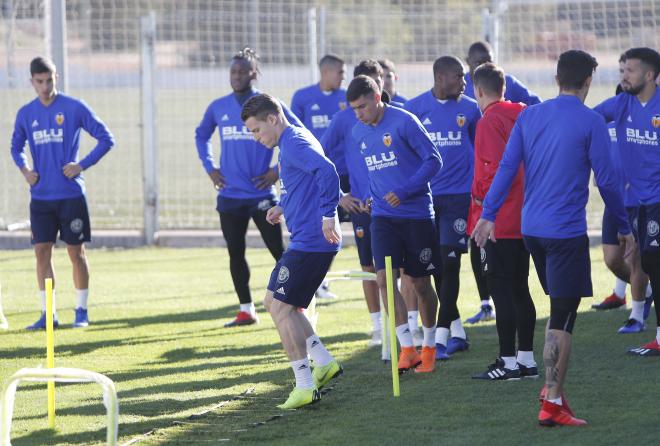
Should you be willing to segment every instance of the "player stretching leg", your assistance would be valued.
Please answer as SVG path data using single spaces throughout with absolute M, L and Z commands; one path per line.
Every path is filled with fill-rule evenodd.
M 319 389 L 342 372 L 341 366 L 326 349 L 306 318 L 298 309 L 307 307 L 328 270 L 333 259 L 340 247 L 341 235 L 337 213 L 337 206 L 339 198 L 339 179 L 333 164 L 325 157 L 319 143 L 308 130 L 290 125 L 278 100 L 264 94 L 259 94 L 245 102 L 240 116 L 259 143 L 269 148 L 279 146 L 280 181 L 282 198 L 280 206 L 271 207 L 266 218 L 270 224 L 278 224 L 283 215 L 291 235 L 291 242 L 271 274 L 264 303 L 274 322 L 296 378 L 296 386 L 285 403 L 278 406 L 283 409 L 294 409 L 314 402 L 320 399 Z M 313 360 L 314 372 L 310 370 L 308 355 Z

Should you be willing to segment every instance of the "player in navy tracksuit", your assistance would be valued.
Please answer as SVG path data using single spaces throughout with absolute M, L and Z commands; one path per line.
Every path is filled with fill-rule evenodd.
M 89 324 L 87 308 L 89 275 L 84 243 L 91 240 L 91 231 L 82 172 L 97 163 L 114 145 L 113 137 L 105 125 L 84 102 L 58 92 L 56 88 L 56 68 L 50 60 L 39 57 L 32 60 L 30 66 L 31 82 L 38 95 L 36 99 L 21 108 L 17 114 L 11 144 L 11 153 L 14 161 L 30 186 L 30 217 L 32 237 L 36 258 L 37 279 L 42 305 L 42 314 L 38 321 L 26 328 L 31 330 L 44 329 L 46 324 L 46 313 L 45 278 L 55 278 L 51 260 L 53 247 L 58 233 L 67 246 L 67 251 L 73 267 L 73 277 L 77 298 L 73 327 L 85 327 Z M 98 141 L 94 149 L 83 158 L 79 160 L 79 144 L 82 129 Z M 54 327 L 59 326 L 55 309 L 55 294 L 53 289 L 53 303 Z M 27 141 L 34 166 L 30 166 L 25 150 Z
M 354 78 L 348 88 L 347 98 L 359 121 L 353 129 L 353 134 L 368 170 L 370 189 L 372 224 L 372 249 L 376 267 L 378 284 L 382 294 L 386 296 L 385 257 L 391 256 L 394 277 L 398 277 L 398 268 L 402 268 L 409 276 L 420 300 L 424 338 L 421 358 L 415 349 L 407 321 L 407 308 L 395 286 L 394 294 L 396 322 L 396 334 L 402 348 L 398 364 L 400 370 L 415 368 L 419 372 L 433 372 L 435 359 L 435 313 L 437 305 L 437 297 L 431 285 L 429 276 L 435 271 L 438 260 L 432 199 L 428 182 L 442 166 L 442 160 L 434 144 L 419 120 L 407 111 L 385 104 L 381 100 L 380 88 L 372 78 L 362 75 Z
M 543 403 L 537 419 L 541 425 L 584 425 L 586 421 L 575 418 L 562 394 L 571 348 L 571 335 L 581 297 L 592 296 L 592 289 L 586 219 L 586 210 L 590 172 L 592 168 L 602 198 L 616 219 L 620 242 L 625 243 L 628 255 L 635 246 L 623 200 L 619 173 L 610 155 L 607 129 L 603 118 L 583 104 L 589 89 L 597 62 L 590 54 L 577 50 L 570 50 L 561 55 L 558 62 L 556 79 L 561 93 L 555 98 L 528 108 L 520 114 L 512 131 L 497 173 L 483 203 L 483 211 L 473 233 L 478 246 L 484 247 L 488 238 L 496 242 L 493 223 L 522 162 L 525 178 L 521 231 L 526 245 L 532 256 L 542 286 L 551 299 L 551 311 L 545 340 L 544 359 L 546 370 L 546 384 Z
M 472 267 L 475 277 L 481 301 L 481 308 L 477 314 L 467 319 L 466 322 L 471 324 L 492 319 L 494 315 L 488 294 L 485 277 L 480 274 L 480 251 L 476 246 L 473 239 L 471 245 L 470 256 Z M 469 67 L 469 72 L 466 76 L 466 85 L 464 93 L 467 97 L 475 98 L 474 87 L 472 79 L 474 71 L 479 65 L 489 62 L 493 62 L 493 56 L 491 46 L 486 42 L 479 41 L 474 43 L 469 47 L 466 61 Z M 507 73 L 505 75 L 505 99 L 514 103 L 520 102 L 530 106 L 541 102 L 541 99 L 513 76 Z
M 296 386 L 285 403 L 277 407 L 284 409 L 293 409 L 312 403 L 320 398 L 319 389 L 340 373 L 342 369 L 338 362 L 330 355 L 306 318 L 298 309 L 307 307 L 325 276 L 341 244 L 341 233 L 337 213 L 337 206 L 340 194 L 339 179 L 334 166 L 324 155 L 320 144 L 307 129 L 293 126 L 287 120 L 278 101 L 267 95 L 261 94 L 247 100 L 240 116 L 258 141 L 268 148 L 279 146 L 279 174 L 281 190 L 281 204 L 268 209 L 267 219 L 270 224 L 277 224 L 284 217 L 291 236 L 290 244 L 271 274 L 264 303 L 272 317 L 296 378 Z M 314 372 L 310 371 L 308 356 L 313 360 Z
M 625 64 L 622 85 L 624 92 L 599 104 L 595 110 L 603 115 L 607 120 L 615 123 L 620 158 L 623 169 L 631 187 L 639 199 L 638 238 L 640 244 L 642 268 L 648 274 L 653 292 L 655 308 L 658 326 L 655 339 L 640 348 L 631 349 L 629 353 L 642 356 L 660 356 L 660 130 L 660 88 L 655 84 L 660 71 L 660 56 L 657 51 L 649 48 L 634 48 L 624 52 Z
M 433 65 L 434 85 L 432 89 L 408 101 L 404 108 L 418 117 L 431 137 L 439 151 L 443 161 L 443 167 L 430 181 L 441 255 L 441 269 L 434 274 L 436 289 L 440 302 L 436 334 L 436 358 L 447 359 L 455 352 L 465 350 L 469 347 L 457 306 L 460 283 L 460 262 L 462 254 L 468 251 L 469 236 L 466 232 L 474 167 L 474 143 L 476 124 L 482 115 L 475 101 L 462 94 L 465 85 L 463 64 L 457 57 L 444 56 L 437 59 Z
M 242 104 L 259 92 L 251 86 L 258 74 L 258 55 L 248 47 L 233 56 L 230 68 L 230 82 L 233 92 L 212 102 L 208 107 L 195 133 L 196 148 L 203 166 L 218 192 L 216 209 L 219 213 L 221 227 L 230 257 L 230 270 L 235 289 L 239 299 L 240 308 L 235 319 L 224 325 L 228 327 L 257 323 L 258 319 L 249 288 L 250 270 L 245 258 L 245 238 L 249 221 L 253 220 L 260 232 L 266 246 L 275 260 L 279 260 L 284 250 L 280 225 L 269 225 L 265 219 L 268 209 L 277 203 L 274 184 L 278 178 L 277 168 L 271 166 L 273 155 L 271 150 L 256 141 L 240 119 Z M 220 166 L 215 160 L 211 139 L 217 127 L 219 131 L 221 145 Z M 301 126 L 300 121 L 283 105 L 284 113 L 292 124 Z

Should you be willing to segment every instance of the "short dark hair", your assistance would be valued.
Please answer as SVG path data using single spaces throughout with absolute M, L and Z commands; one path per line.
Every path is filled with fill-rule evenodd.
M 389 59 L 383 58 L 385 59 L 379 59 L 378 62 L 384 70 L 388 70 L 394 72 L 396 72 L 396 67 L 393 61 Z
M 482 56 L 486 56 L 484 62 L 492 62 L 492 50 L 491 45 L 484 41 L 477 41 L 470 45 L 468 49 L 468 57 L 472 58 L 478 55 Z
M 653 78 L 656 78 L 660 72 L 660 54 L 652 48 L 644 47 L 640 47 L 636 48 L 632 48 L 628 50 L 624 54 L 625 60 L 631 59 L 635 59 L 639 60 L 651 70 L 654 74 Z
M 365 59 L 358 63 L 355 67 L 353 72 L 353 76 L 356 77 L 362 75 L 370 76 L 372 75 L 383 76 L 384 72 L 382 67 L 377 60 L 373 59 Z
M 259 60 L 260 58 L 256 51 L 248 47 L 246 47 L 234 54 L 231 61 L 238 60 L 245 61 L 249 63 L 258 73 L 260 73 L 259 66 Z
M 342 67 L 345 63 L 343 59 L 342 59 L 338 56 L 334 54 L 326 54 L 320 59 L 319 64 L 319 68 L 321 68 L 325 65 L 329 64 L 338 65 L 342 65 Z
M 437 59 L 436 59 L 433 65 L 433 72 L 435 78 L 439 73 L 460 68 L 463 69 L 464 65 L 460 59 L 454 56 L 443 56 Z
M 474 71 L 473 80 L 475 88 L 479 87 L 491 94 L 502 95 L 504 91 L 505 81 L 505 74 L 503 70 L 492 62 L 488 62 L 478 66 Z
M 560 55 L 557 65 L 557 78 L 561 90 L 579 90 L 584 86 L 587 79 L 592 76 L 595 71 L 598 64 L 595 58 L 585 51 L 579 50 L 568 50 Z
M 348 102 L 352 102 L 358 99 L 363 96 L 367 96 L 376 93 L 380 94 L 380 90 L 378 86 L 374 80 L 370 77 L 365 75 L 358 75 L 351 81 L 348 87 L 346 95 Z
M 55 64 L 49 59 L 42 57 L 36 57 L 31 61 L 30 66 L 30 70 L 31 76 L 36 74 L 47 73 L 55 73 L 56 69 Z
M 277 115 L 282 114 L 282 107 L 278 100 L 267 94 L 261 93 L 249 98 L 243 105 L 241 113 L 241 120 L 244 122 L 251 117 L 254 117 L 259 120 L 264 120 L 268 115 L 273 114 Z

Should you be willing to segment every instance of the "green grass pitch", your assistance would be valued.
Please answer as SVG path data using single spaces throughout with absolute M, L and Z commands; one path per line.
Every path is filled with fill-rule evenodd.
M 74 297 L 65 250 L 56 249 L 57 297 L 61 327 L 55 334 L 56 366 L 78 367 L 103 373 L 115 381 L 120 401 L 120 444 L 136 440 L 138 445 L 192 444 L 381 444 L 486 444 L 655 444 L 659 435 L 658 408 L 660 361 L 656 358 L 635 358 L 624 355 L 627 348 L 649 341 L 655 332 L 654 314 L 645 333 L 638 335 L 616 335 L 616 330 L 629 315 L 625 311 L 591 312 L 588 305 L 611 292 L 613 277 L 605 270 L 599 248 L 592 250 L 594 288 L 597 298 L 584 300 L 576 325 L 573 353 L 566 391 L 575 412 L 590 422 L 589 427 L 544 429 L 537 426 L 539 380 L 496 383 L 472 381 L 470 375 L 481 371 L 497 356 L 497 339 L 493 322 L 467 329 L 471 344 L 469 352 L 457 354 L 429 376 L 402 375 L 400 399 L 392 398 L 390 367 L 381 363 L 379 349 L 366 349 L 370 324 L 359 282 L 335 282 L 332 287 L 339 300 L 320 303 L 318 332 L 332 353 L 343 362 L 346 373 L 334 382 L 319 404 L 297 411 L 283 413 L 274 407 L 288 396 L 293 377 L 269 316 L 260 304 L 273 263 L 266 250 L 247 250 L 252 273 L 251 285 L 262 324 L 238 329 L 223 329 L 221 324 L 233 316 L 237 306 L 224 249 L 167 249 L 147 248 L 132 250 L 89 250 L 91 269 L 90 328 L 72 330 Z M 47 430 L 45 383 L 19 386 L 12 434 L 14 446 L 57 444 L 77 445 L 102 444 L 105 439 L 105 413 L 98 388 L 89 384 L 56 386 L 57 431 Z M 0 279 L 5 313 L 11 330 L 0 332 L 0 383 L 20 368 L 45 364 L 45 333 L 28 333 L 22 329 L 38 317 L 32 251 L 0 251 Z M 538 316 L 535 344 L 537 362 L 542 363 L 543 331 L 550 307 L 532 271 L 530 282 Z M 463 319 L 475 312 L 479 304 L 467 257 L 463 259 L 459 305 Z M 343 249 L 332 267 L 336 270 L 356 269 L 358 263 L 355 248 Z

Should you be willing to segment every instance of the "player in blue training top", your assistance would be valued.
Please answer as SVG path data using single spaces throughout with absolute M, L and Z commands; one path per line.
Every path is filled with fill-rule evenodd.
M 327 156 L 331 159 L 336 158 L 336 152 L 343 152 L 342 157 L 345 161 L 350 183 L 350 192 L 342 193 L 339 204 L 350 216 L 362 271 L 375 272 L 371 247 L 371 218 L 369 209 L 366 203 L 370 196 L 369 187 L 368 171 L 358 146 L 352 136 L 352 129 L 358 121 L 352 109 L 347 108 L 336 113 L 320 142 Z M 372 322 L 372 337 L 369 343 L 369 347 L 382 345 L 381 319 L 379 291 L 377 284 L 373 281 L 362 281 L 363 289 L 367 306 Z M 353 76 L 364 75 L 372 77 L 382 89 L 383 81 L 383 71 L 376 61 L 368 59 L 359 63 L 354 69 Z
M 342 368 L 326 349 L 305 316 L 298 309 L 307 307 L 325 276 L 341 244 L 341 231 L 337 215 L 337 206 L 340 192 L 339 179 L 334 166 L 324 155 L 320 144 L 308 130 L 290 125 L 279 102 L 268 95 L 260 94 L 248 100 L 243 107 L 241 118 L 260 143 L 269 148 L 279 146 L 279 171 L 281 190 L 281 205 L 269 208 L 267 218 L 269 223 L 278 224 L 283 215 L 291 235 L 291 241 L 286 251 L 273 269 L 268 286 L 264 304 L 272 317 L 296 378 L 296 386 L 285 403 L 277 407 L 284 409 L 294 409 L 314 402 L 320 399 L 319 389 L 342 372 Z M 308 356 L 313 360 L 314 372 L 310 371 Z
M 603 212 L 601 238 L 602 242 L 603 258 L 606 265 L 616 276 L 615 286 L 612 293 L 601 302 L 590 306 L 595 310 L 607 310 L 619 308 L 626 304 L 625 290 L 629 281 L 631 284 L 632 308 L 629 318 L 617 332 L 624 334 L 642 332 L 645 328 L 645 321 L 649 315 L 653 299 L 648 277 L 642 270 L 640 253 L 636 246 L 635 252 L 629 258 L 624 258 L 624 253 L 618 241 L 615 221 L 609 210 L 605 207 Z M 624 189 L 624 201 L 631 226 L 636 237 L 637 235 L 636 229 L 639 210 L 639 200 L 630 185 L 625 172 L 622 171 L 622 185 Z M 611 140 L 611 149 L 615 165 L 621 166 L 621 162 L 617 144 L 616 126 L 614 122 L 609 122 L 608 129 Z M 623 53 L 619 60 L 620 81 L 622 81 L 625 65 L 625 57 Z M 616 89 L 615 95 L 621 94 L 623 90 L 620 83 Z
M 85 327 L 89 324 L 87 307 L 89 276 L 88 264 L 84 243 L 91 240 L 91 231 L 82 172 L 97 163 L 114 145 L 114 138 L 105 125 L 84 102 L 58 92 L 56 88 L 56 68 L 52 61 L 39 57 L 32 60 L 30 64 L 31 81 L 38 97 L 18 111 L 11 143 L 11 155 L 31 188 L 30 217 L 32 237 L 36 258 L 37 279 L 42 305 L 42 311 L 40 319 L 26 329 L 31 330 L 46 329 L 46 313 L 45 278 L 52 278 L 55 288 L 55 276 L 51 259 L 53 247 L 59 231 L 60 239 L 66 243 L 67 251 L 73 267 L 73 277 L 77 298 L 73 327 Z M 82 129 L 97 140 L 97 145 L 83 159 L 79 160 L 79 144 Z M 59 326 L 55 306 L 55 291 L 53 288 L 53 305 L 54 327 Z M 29 163 L 25 150 L 25 142 L 29 144 L 33 167 Z
M 457 306 L 459 292 L 461 255 L 467 252 L 469 237 L 466 233 L 474 166 L 474 143 L 476 124 L 482 115 L 476 101 L 462 94 L 465 86 L 463 64 L 458 58 L 451 56 L 442 56 L 433 63 L 434 84 L 432 89 L 408 101 L 404 108 L 417 116 L 433 140 L 443 160 L 443 167 L 430 182 L 441 256 L 441 267 L 434 274 L 436 289 L 440 302 L 435 342 L 437 359 L 448 359 L 454 352 L 467 350 L 469 346 Z
M 240 119 L 241 106 L 258 92 L 252 85 L 259 73 L 257 54 L 248 47 L 233 56 L 230 66 L 230 82 L 233 92 L 212 102 L 208 107 L 195 133 L 196 149 L 204 167 L 218 193 L 216 209 L 220 216 L 220 224 L 230 257 L 230 270 L 233 282 L 241 306 L 235 319 L 225 324 L 225 328 L 256 323 L 258 319 L 249 288 L 250 270 L 245 258 L 246 243 L 245 238 L 250 218 L 254 221 L 266 246 L 275 260 L 279 260 L 284 250 L 281 227 L 266 223 L 266 212 L 276 203 L 274 183 L 279 179 L 277 169 L 271 166 L 273 152 L 256 141 Z M 211 139 L 217 126 L 219 130 L 221 150 L 219 167 L 215 160 Z M 283 110 L 290 122 L 299 126 L 303 124 L 283 105 Z
M 481 273 L 480 251 L 472 239 L 470 249 L 470 258 L 474 275 L 481 301 L 481 309 L 473 316 L 467 319 L 466 322 L 472 324 L 492 319 L 494 315 L 493 309 L 490 303 L 485 277 Z M 466 76 L 466 85 L 464 94 L 475 99 L 474 86 L 472 79 L 474 71 L 479 65 L 489 62 L 493 62 L 492 48 L 487 42 L 479 41 L 474 43 L 469 47 L 466 59 L 469 68 L 469 72 Z M 514 103 L 520 102 L 530 106 L 541 102 L 541 99 L 512 75 L 505 73 L 505 99 Z
M 575 417 L 562 394 L 570 356 L 573 328 L 581 298 L 592 295 L 591 272 L 586 217 L 590 172 L 592 168 L 602 198 L 616 219 L 620 242 L 626 245 L 626 254 L 631 254 L 635 244 L 624 205 L 619 172 L 611 157 L 607 129 L 603 118 L 584 105 L 597 63 L 591 55 L 579 50 L 571 50 L 561 54 L 558 61 L 556 79 L 561 93 L 555 98 L 524 110 L 516 121 L 497 172 L 483 203 L 483 212 L 472 234 L 480 248 L 484 247 L 489 237 L 495 243 L 494 220 L 522 163 L 525 177 L 521 232 L 532 257 L 544 291 L 551 296 L 550 315 L 545 339 L 544 358 L 546 370 L 546 384 L 543 391 L 544 397 L 538 420 L 542 426 L 567 425 L 585 425 L 585 421 Z
M 399 371 L 414 368 L 419 372 L 433 372 L 435 360 L 435 332 L 437 297 L 431 284 L 429 276 L 435 271 L 438 260 L 433 207 L 429 184 L 430 179 L 442 168 L 442 160 L 435 146 L 419 120 L 407 111 L 384 104 L 381 100 L 380 88 L 372 78 L 361 75 L 352 79 L 347 92 L 347 98 L 359 121 L 353 129 L 353 134 L 368 170 L 370 186 L 372 221 L 372 249 L 376 266 L 378 286 L 382 294 L 386 296 L 385 257 L 391 255 L 394 278 L 398 277 L 398 268 L 403 268 L 406 274 L 411 277 L 412 284 L 419 298 L 424 337 L 421 358 L 415 348 L 407 321 L 406 307 L 397 287 L 394 291 L 396 334 L 402 348 L 398 363 Z
M 648 274 L 652 288 L 658 327 L 655 339 L 639 348 L 629 350 L 630 354 L 642 356 L 660 356 L 660 136 L 660 88 L 655 84 L 660 71 L 660 54 L 651 48 L 632 48 L 624 53 L 625 63 L 622 85 L 624 92 L 599 104 L 595 110 L 603 115 L 607 120 L 615 123 L 620 158 L 623 169 L 633 191 L 637 196 L 640 202 L 638 218 L 638 239 L 641 246 L 641 261 L 643 270 Z
M 332 54 L 327 54 L 320 59 L 319 64 L 320 78 L 319 83 L 297 90 L 292 97 L 291 110 L 302 122 L 305 127 L 320 141 L 335 114 L 339 111 L 347 108 L 345 96 L 346 91 L 340 87 L 345 77 L 345 62 L 337 56 Z M 342 151 L 328 156 L 335 165 L 340 178 L 341 189 L 345 192 L 350 192 L 350 184 Z M 320 298 L 336 298 L 336 295 L 329 291 L 329 283 L 324 281 L 317 291 L 316 296 Z M 348 216 L 341 207 L 339 213 L 340 221 L 349 221 Z
M 396 88 L 396 83 L 399 79 L 395 64 L 389 59 L 379 59 L 378 62 L 383 70 L 383 90 L 387 92 L 392 102 L 404 105 L 408 99 L 399 93 Z
M 465 95 L 474 98 L 474 86 L 472 81 L 472 77 L 475 69 L 481 64 L 489 62 L 493 62 L 493 55 L 491 46 L 487 42 L 479 41 L 474 43 L 469 47 L 466 61 L 469 67 L 469 73 L 466 77 L 466 82 Z M 505 74 L 505 100 L 513 102 L 520 102 L 530 106 L 541 102 L 540 97 L 530 90 L 516 78 L 509 74 Z

